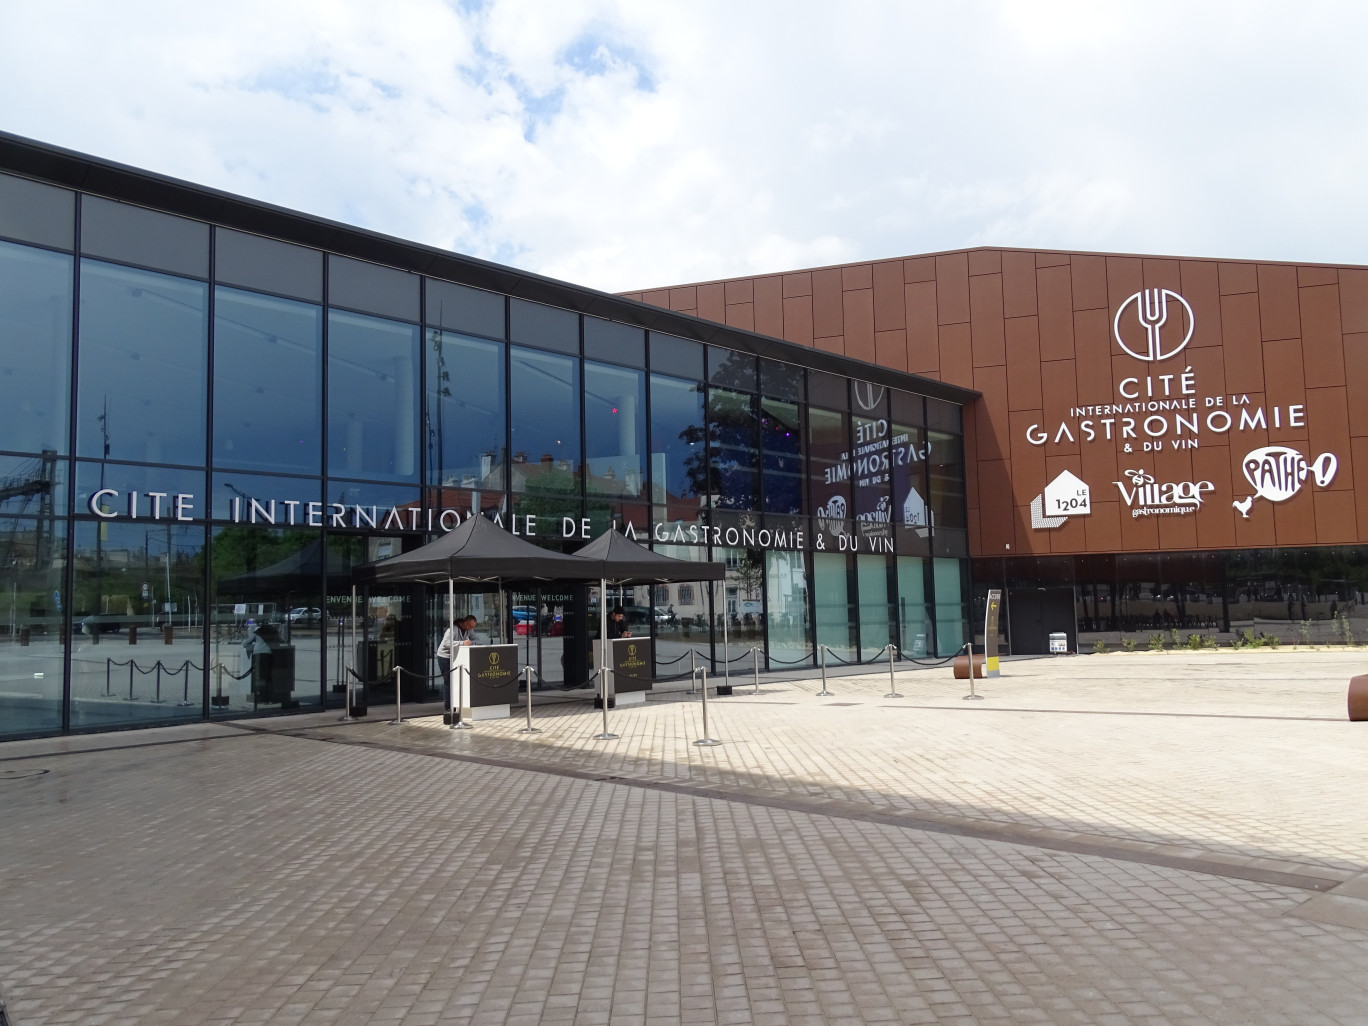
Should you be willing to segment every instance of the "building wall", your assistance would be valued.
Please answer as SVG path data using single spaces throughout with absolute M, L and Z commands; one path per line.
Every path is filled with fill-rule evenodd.
M 971 551 L 976 556 L 1024 555 L 1352 544 L 1368 541 L 1368 501 L 1355 502 L 1357 474 L 1368 476 L 1368 268 L 1235 261 L 977 249 L 628 293 L 636 299 L 824 350 L 976 389 L 983 395 L 964 419 Z M 1191 340 L 1182 353 L 1148 364 L 1124 353 L 1112 328 L 1119 309 L 1140 290 L 1169 289 L 1191 307 Z M 1079 408 L 1128 404 L 1125 392 L 1164 388 L 1163 374 L 1179 400 L 1196 400 L 1195 409 L 1163 411 L 1168 429 L 1152 440 L 1138 413 L 1135 439 L 1106 438 L 1101 416 L 1076 413 Z M 1312 465 L 1327 452 L 1335 458 L 1334 475 L 1322 484 L 1310 470 L 1291 496 L 1269 483 L 1261 494 L 1243 471 L 1248 458 L 1272 445 L 1294 450 Z M 1032 527 L 1031 504 L 1065 470 L 1089 486 L 1090 513 L 1063 517 L 1059 526 Z M 1202 503 L 1189 513 L 1154 512 L 1166 503 L 1127 502 L 1141 471 L 1158 486 L 1192 484 Z M 1132 303 L 1120 324 L 1128 339 L 1141 329 Z M 1250 471 L 1256 477 L 1287 453 L 1263 453 Z M 1175 422 L 1199 414 L 1196 433 Z M 1232 427 L 1222 432 L 1220 410 L 1231 415 Z M 1084 421 L 1090 419 L 1094 438 L 1085 438 Z M 1158 451 L 1144 451 L 1145 441 L 1159 442 Z M 1190 394 L 1180 392 L 1185 371 Z

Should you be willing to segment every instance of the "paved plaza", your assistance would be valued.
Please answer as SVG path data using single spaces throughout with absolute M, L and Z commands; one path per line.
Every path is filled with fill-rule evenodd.
M 521 715 L 450 731 L 431 705 L 341 723 L 336 713 L 0 744 L 0 987 L 11 1024 L 499 1024 L 852 1023 L 1362 1026 L 1368 1022 L 1368 724 L 1346 720 L 1347 678 L 1368 669 L 1368 651 L 1124 653 L 1005 661 L 1003 677 L 977 682 L 978 702 L 946 667 L 898 671 L 893 699 L 887 668 L 821 680 L 735 677 L 736 694 L 709 702 L 709 733 L 723 744 L 705 748 L 699 696 L 679 685 L 607 715 L 615 740 L 597 740 L 604 718 L 585 701 L 537 695 L 533 735 Z

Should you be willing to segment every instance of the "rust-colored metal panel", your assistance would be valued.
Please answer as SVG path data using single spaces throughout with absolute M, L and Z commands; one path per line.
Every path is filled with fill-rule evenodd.
M 1058 252 L 1037 252 L 1035 255 L 1035 263 L 1038 268 L 1057 266 L 1066 266 L 1070 264 L 1071 260 L 1070 254 Z
M 1341 311 L 1341 324 L 1343 332 L 1368 332 L 1368 269 L 1340 269 L 1339 276 Z
M 909 258 L 903 261 L 904 277 L 904 283 L 929 282 L 934 282 L 936 278 L 936 263 L 934 257 Z
M 936 286 L 934 281 L 907 283 L 904 287 L 906 318 L 908 337 L 908 370 L 915 373 L 936 373 L 939 368 L 939 339 L 936 309 Z
M 1093 512 L 1085 519 L 1085 535 L 1087 550 L 1091 552 L 1110 552 L 1119 550 L 1122 544 L 1121 527 L 1122 507 L 1117 501 L 1099 501 L 1094 498 L 1092 505 Z
M 1260 264 L 1257 271 L 1258 276 L 1260 307 L 1260 320 L 1264 341 L 1299 338 L 1301 334 L 1297 292 L 1296 268 L 1291 266 Z
M 749 331 L 755 330 L 754 321 L 754 303 L 741 303 L 733 305 L 728 305 L 725 312 L 726 318 L 725 323 L 730 326 Z
M 782 338 L 784 315 L 782 292 L 782 282 L 778 276 L 765 276 L 754 280 L 755 312 L 755 331 L 774 337 Z
M 876 331 L 875 336 L 875 361 L 878 365 L 902 371 L 907 371 L 908 353 L 906 332 L 902 329 L 884 331 Z
M 723 281 L 725 298 L 725 302 L 727 306 L 753 302 L 754 296 L 753 279 L 748 278 Z
M 1260 342 L 1262 337 L 1259 321 L 1258 295 L 1241 293 L 1223 296 L 1221 302 L 1221 316 L 1226 386 L 1233 393 L 1263 391 L 1263 348 Z
M 1143 270 L 1144 261 L 1137 257 L 1128 257 L 1112 256 L 1106 258 L 1108 309 L 1114 312 L 1131 296 L 1140 291 L 1144 285 Z
M 969 293 L 969 279 L 966 253 L 953 253 L 936 257 L 937 308 L 939 324 L 952 324 L 968 322 L 971 315 Z
M 810 272 L 804 271 L 802 272 L 788 273 L 781 276 L 783 291 L 783 295 L 785 299 L 812 295 L 812 277 Z
M 814 343 L 811 296 L 786 297 L 783 302 L 783 338 L 788 341 L 811 347 Z
M 1217 265 L 1211 261 L 1186 260 L 1180 262 L 1181 288 L 1177 289 L 1188 301 L 1195 313 L 1192 338 L 1188 350 L 1210 347 L 1219 347 L 1222 342 L 1220 308 L 1220 295 Z
M 1039 418 L 1039 411 L 1022 411 L 1009 414 L 1007 424 L 1008 438 L 1003 440 L 1004 453 L 1009 456 L 1013 474 L 1009 489 L 1013 506 L 1029 505 L 1033 499 L 1039 495 L 1050 480 L 1046 475 L 1046 451 L 1044 447 L 1033 445 L 1026 441 L 1026 429 Z
M 1253 293 L 1258 291 L 1258 278 L 1256 265 L 1248 263 L 1221 262 L 1219 266 L 1220 291 L 1222 295 Z
M 722 283 L 706 283 L 698 286 L 698 316 L 707 319 L 719 322 L 724 322 L 725 314 L 724 288 Z
M 812 296 L 813 306 L 814 334 L 817 339 L 844 334 L 842 293 L 841 282 L 842 277 L 840 268 L 812 271 L 813 292 Z
M 968 268 L 970 276 L 1001 273 L 1001 252 L 997 250 L 973 250 L 968 253 Z
M 972 388 L 973 370 L 970 337 L 970 325 L 966 322 L 944 325 L 939 328 L 939 379 L 954 384 Z
M 645 291 L 640 294 L 642 302 L 668 309 L 670 295 L 669 290 L 663 289 Z
M 1052 451 L 1076 452 L 1080 433 L 1067 413 L 1078 403 L 1079 386 L 1075 361 L 1071 360 L 1043 362 L 1041 376 L 1042 402 L 1040 428 L 1050 440 L 1044 446 Z M 1066 423 L 1070 425 L 1072 440 L 1059 437 L 1059 426 Z
M 1347 392 L 1350 435 L 1368 436 L 1368 332 L 1343 335 L 1343 349 L 1345 364 L 1345 377 Z
M 970 276 L 971 320 L 971 334 L 975 367 L 1005 365 L 1005 348 L 1002 297 L 1002 280 L 999 274 Z
M 1340 323 L 1340 306 L 1338 284 L 1299 287 L 1300 316 L 1303 333 L 1303 354 L 1307 387 L 1343 385 L 1345 372 L 1343 344 Z
M 814 345 L 817 349 L 840 355 L 845 355 L 845 351 L 844 336 L 835 336 L 821 337 L 814 339 Z
M 1001 461 L 988 460 L 981 462 L 979 469 L 979 485 L 980 503 L 979 510 L 981 551 L 996 555 L 1006 553 L 1006 546 L 1015 542 L 1013 512 L 1009 487 L 1011 472 L 1009 465 Z
M 846 290 L 842 294 L 843 317 L 846 355 L 870 362 L 875 361 L 874 319 L 873 294 L 872 289 Z
M 1333 285 L 1338 283 L 1338 274 L 1336 268 L 1327 266 L 1298 266 L 1297 271 L 1298 285 L 1302 287 L 1320 285 Z
M 1102 400 L 1113 395 L 1111 322 L 1106 309 L 1077 311 L 1074 316 L 1075 358 L 1079 394 L 1086 402 L 1091 396 Z
M 1181 274 L 1181 262 L 1172 259 L 1143 258 L 1142 264 L 1143 288 L 1165 288 L 1180 292 L 1182 287 Z
M 1357 540 L 1355 525 L 1355 505 L 1353 492 L 1314 492 L 1315 544 L 1354 544 Z
M 1005 354 L 1008 377 L 1008 408 L 1013 410 L 1038 409 L 1042 406 L 1041 365 L 1038 318 L 1033 316 L 1009 318 L 1005 323 Z
M 981 458 L 1002 459 L 1011 457 L 1009 437 L 1011 430 L 1008 415 L 1006 367 L 974 368 L 974 387 L 983 393 L 983 397 L 973 404 L 977 444 Z
M 1308 461 L 1313 462 L 1323 453 L 1332 453 L 1339 463 L 1335 478 L 1323 487 L 1314 481 L 1315 491 L 1354 491 L 1355 477 L 1351 452 L 1347 389 L 1343 386 L 1321 388 L 1308 388 L 1305 395 L 1307 432 L 1306 447 L 1302 450 Z M 1303 487 L 1308 489 L 1313 487 L 1313 479 L 1309 477 Z
M 884 261 L 872 265 L 872 282 L 874 309 L 875 331 L 888 331 L 906 328 L 906 316 L 904 292 L 903 270 L 901 261 Z
M 698 302 L 698 291 L 696 286 L 677 288 L 669 290 L 669 308 L 676 311 L 696 310 Z
M 1002 252 L 1003 310 L 1005 317 L 1031 316 L 1037 314 L 1035 255 L 1029 252 L 1009 252 Z
M 1193 349 L 1190 345 L 1181 358 L 1183 362 L 1181 370 L 1185 371 L 1189 369 L 1199 395 L 1196 408 L 1204 421 L 1210 412 L 1220 409 L 1228 409 L 1229 398 L 1226 386 L 1225 369 L 1222 351 L 1215 347 Z
M 1230 547 L 1235 544 L 1235 531 L 1234 518 L 1239 515 L 1233 507 L 1232 456 L 1230 447 L 1226 445 L 1203 445 L 1192 453 L 1193 482 L 1209 481 L 1214 486 L 1212 492 L 1204 500 L 1202 508 L 1193 516 L 1197 523 L 1197 547 L 1212 548 Z
M 974 416 L 967 410 L 963 420 L 963 442 L 965 458 L 965 491 L 967 508 L 972 511 L 978 508 L 979 502 L 977 433 L 974 424 Z M 973 517 L 971 512 L 971 522 Z
M 868 263 L 846 265 L 841 268 L 842 284 L 842 289 L 846 291 L 872 288 L 872 266 Z
M 1121 515 L 1121 548 L 1126 551 L 1149 551 L 1158 548 L 1158 516 L 1136 516 L 1136 508 L 1144 508 L 1125 504 L 1123 497 Z M 1124 476 L 1127 469 L 1145 470 L 1155 478 L 1152 460 L 1138 457 L 1133 463 L 1122 462 L 1123 481 L 1129 486 L 1134 483 Z M 1113 488 L 1120 496 L 1119 489 Z
M 1368 468 L 1368 437 L 1355 436 L 1351 438 L 1351 457 L 1355 466 Z M 1357 529 L 1357 541 L 1362 542 L 1368 541 L 1368 502 L 1355 502 L 1355 513 Z
M 1314 544 L 1316 536 L 1315 505 L 1313 493 L 1304 489 L 1289 500 L 1276 504 L 1273 508 L 1276 544 L 1283 546 Z
M 1304 407 L 1306 400 L 1305 374 L 1302 361 L 1302 346 L 1299 338 L 1265 342 L 1263 346 L 1266 384 L 1265 394 L 1270 440 L 1279 443 L 1305 440 L 1307 436 L 1304 418 L 1298 417 L 1293 407 Z
M 1042 360 L 1055 360 L 1072 359 L 1074 355 L 1072 278 L 1069 265 L 1041 268 L 1036 274 L 1040 324 L 1040 348 Z
M 1093 255 L 1076 255 L 1070 260 L 1072 301 L 1075 310 L 1104 308 L 1108 307 L 1107 269 L 1105 257 Z

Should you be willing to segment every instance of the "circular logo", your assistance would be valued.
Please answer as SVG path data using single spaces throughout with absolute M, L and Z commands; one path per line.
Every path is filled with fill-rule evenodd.
M 1152 362 L 1162 361 L 1178 354 L 1186 347 L 1192 337 L 1195 321 L 1191 307 L 1181 295 L 1169 289 L 1153 288 L 1135 293 L 1122 303 L 1115 316 L 1113 325 L 1116 341 L 1127 354 L 1137 359 Z
M 500 659 L 500 654 L 496 651 L 491 651 L 489 655 L 489 661 L 491 666 L 498 666 Z

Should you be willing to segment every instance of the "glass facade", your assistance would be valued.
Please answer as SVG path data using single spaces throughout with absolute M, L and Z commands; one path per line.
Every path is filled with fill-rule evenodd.
M 0 561 L 8 617 L 0 636 L 0 738 L 338 706 L 353 679 L 393 692 L 396 666 L 407 698 L 432 698 L 433 651 L 448 615 L 445 592 L 417 585 L 352 593 L 351 567 L 419 546 L 479 510 L 544 546 L 572 551 L 612 524 L 672 557 L 725 562 L 726 582 L 663 584 L 614 592 L 635 630 L 655 636 L 658 675 L 678 674 L 692 660 L 746 667 L 753 648 L 768 669 L 817 664 L 823 644 L 838 662 L 874 658 L 891 642 L 916 655 L 949 654 L 965 634 L 964 481 L 957 409 L 927 425 L 926 400 L 835 375 L 299 245 L 0 175 L 0 186 L 42 191 L 21 219 L 0 220 Z M 498 603 L 494 592 L 459 595 L 456 612 L 475 612 L 490 637 L 510 636 L 546 681 L 572 686 L 586 677 L 597 589 L 547 586 Z

